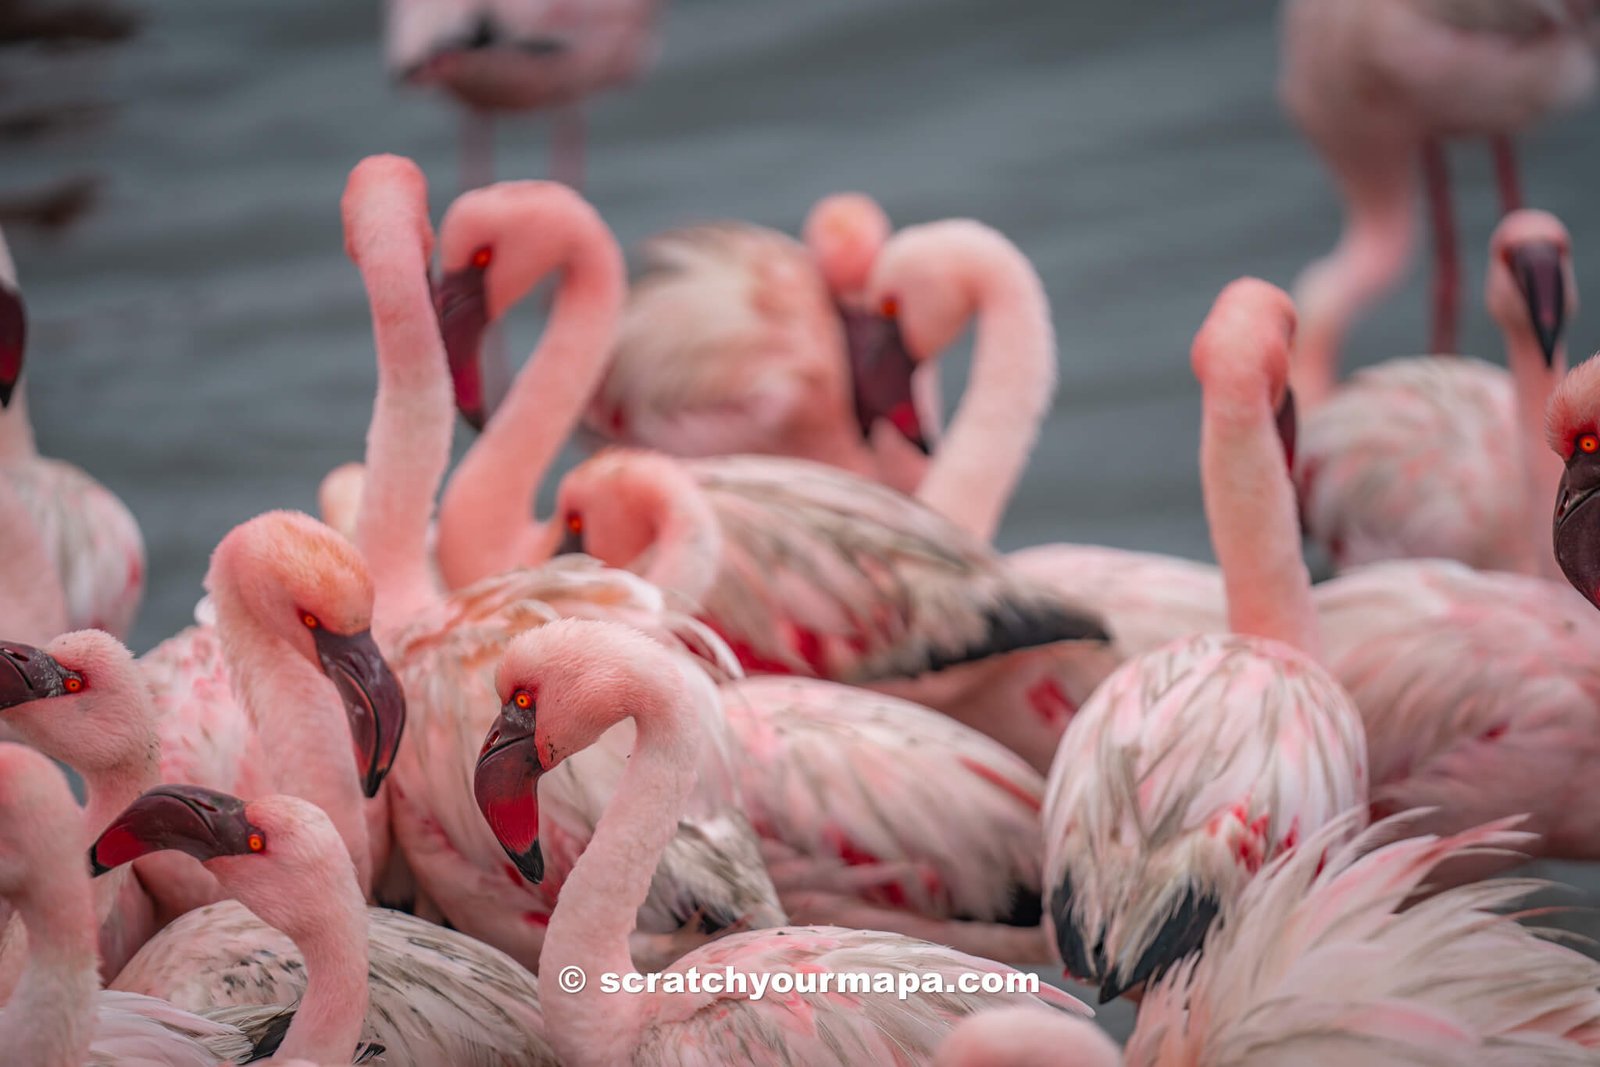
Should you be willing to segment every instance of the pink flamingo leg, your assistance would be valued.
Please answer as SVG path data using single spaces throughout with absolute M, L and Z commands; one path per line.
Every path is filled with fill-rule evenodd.
M 586 149 L 586 122 L 580 107 L 575 104 L 557 109 L 554 120 L 552 147 L 551 178 L 581 192 L 585 179 Z
M 1424 143 L 1423 160 L 1427 194 L 1434 237 L 1434 259 L 1433 318 L 1431 328 L 1430 353 L 1455 353 L 1460 289 L 1460 264 L 1450 192 L 1448 165 L 1443 144 L 1431 138 Z
M 1491 144 L 1495 167 L 1497 185 L 1500 193 L 1503 215 L 1522 209 L 1524 201 L 1517 164 L 1514 144 L 1510 136 L 1502 135 L 1491 138 Z

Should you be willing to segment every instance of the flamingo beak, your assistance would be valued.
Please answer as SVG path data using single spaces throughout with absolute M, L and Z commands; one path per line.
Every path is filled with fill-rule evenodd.
M 228 794 L 194 785 L 163 785 L 152 788 L 136 800 L 103 831 L 88 851 L 92 873 L 97 876 L 149 853 L 168 850 L 181 851 L 204 862 L 218 857 L 244 855 L 261 851 L 266 838 L 246 817 L 245 802 Z
M 1596 607 L 1600 608 L 1600 551 L 1600 456 L 1575 451 L 1560 482 L 1553 522 L 1553 543 L 1557 563 L 1570 584 Z
M 564 531 L 563 535 L 555 550 L 554 556 L 585 554 L 584 538 L 581 530 L 574 530 L 568 527 Z
M 5 285 L 0 285 L 0 408 L 8 407 L 22 372 L 26 333 L 26 321 L 25 308 L 19 293 Z
M 39 649 L 22 643 L 0 642 L 0 710 L 40 700 L 63 696 L 68 692 L 65 685 L 69 672 L 51 656 Z
M 336 686 L 347 711 L 356 757 L 365 795 L 370 798 L 376 795 L 396 756 L 406 720 L 406 705 L 403 689 L 379 650 L 369 630 L 346 636 L 321 627 L 311 632 L 323 671 Z
M 544 876 L 544 862 L 538 839 L 539 827 L 537 784 L 545 770 L 535 742 L 536 706 L 521 710 L 508 701 L 489 732 L 477 762 L 474 779 L 474 796 L 491 830 L 514 865 L 532 883 L 539 884 Z
M 1298 425 L 1297 406 L 1292 390 L 1285 386 L 1284 395 L 1276 414 L 1276 427 L 1285 451 L 1286 463 L 1289 469 L 1293 471 L 1296 453 Z
M 486 269 L 470 265 L 459 270 L 445 274 L 434 288 L 435 310 L 446 351 L 458 411 L 475 431 L 482 432 L 488 416 L 485 397 L 481 360 L 482 338 L 488 327 L 488 318 L 485 285 Z
M 1514 249 L 1509 256 L 1510 266 L 1518 287 L 1527 304 L 1532 324 L 1547 366 L 1553 367 L 1565 324 L 1565 275 L 1562 250 L 1552 242 L 1530 242 Z
M 926 456 L 932 450 L 921 427 L 912 392 L 912 376 L 918 365 L 907 348 L 896 320 L 887 316 L 851 309 L 840 309 L 851 367 L 855 408 L 863 440 L 870 438 L 873 426 L 880 420 L 887 420 L 914 446 Z

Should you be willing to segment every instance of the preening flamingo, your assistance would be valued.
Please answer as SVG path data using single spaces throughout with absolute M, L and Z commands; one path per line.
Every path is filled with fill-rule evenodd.
M 551 973 L 579 965 L 592 976 L 634 974 L 627 943 L 659 857 L 693 788 L 694 764 L 714 695 L 706 678 L 649 637 L 622 625 L 565 619 L 517 638 L 498 674 L 503 707 L 483 746 L 474 781 L 478 802 L 508 857 L 532 878 L 541 870 L 539 779 L 624 719 L 634 719 L 637 741 L 633 755 L 594 837 L 568 878 L 548 931 L 542 965 Z M 849 992 L 795 992 L 780 999 L 756 999 L 739 993 L 678 996 L 660 992 L 607 994 L 593 977 L 585 987 L 545 1004 L 549 1038 L 562 1062 L 572 1064 L 747 1062 L 838 1064 L 925 1060 L 956 1019 L 984 1007 L 1041 1001 L 1026 993 L 956 993 L 908 998 Z M 736 935 L 688 955 L 672 971 L 826 974 L 833 971 L 955 976 L 961 972 L 1016 973 L 993 963 L 899 935 L 825 927 L 789 927 Z M 1082 1009 L 1071 997 L 1051 991 L 1056 1004 Z
M 43 756 L 21 745 L 0 744 L 0 901 L 12 908 L 25 929 L 30 950 L 27 966 L 0 1014 L 0 1038 L 10 1064 L 121 1067 L 134 1062 L 180 1067 L 209 1067 L 252 1055 L 254 1043 L 240 1028 L 199 1017 L 149 997 L 99 991 L 94 901 L 83 853 L 84 829 L 81 815 L 63 774 Z
M 659 0 L 586 0 L 578 4 L 539 0 L 387 0 L 385 56 L 391 75 L 410 83 L 441 87 L 466 107 L 461 181 L 468 189 L 493 181 L 491 115 L 511 111 L 559 109 L 555 125 L 552 176 L 573 186 L 581 186 L 584 172 L 584 124 L 576 105 L 587 95 L 635 81 L 655 57 L 654 23 Z
M 0 475 L 7 483 L 8 509 L 19 504 L 51 562 L 50 569 L 59 583 L 66 612 L 65 623 L 53 632 L 36 634 L 41 641 L 67 629 L 99 628 L 126 638 L 142 597 L 145 578 L 145 551 L 138 524 L 121 500 L 77 466 L 39 455 L 29 415 L 23 370 L 26 338 L 25 311 L 9 251 L 0 235 Z M 8 527 L 22 522 L 20 515 L 6 519 Z M 48 599 L 45 610 L 54 612 L 54 598 Z M 0 584 L 0 595 L 10 587 Z
M 1482 854 L 1523 848 L 1531 837 L 1499 822 L 1448 837 L 1408 836 L 1413 828 L 1403 816 L 1382 822 L 1348 842 L 1349 819 L 1337 821 L 1262 870 L 1221 914 L 1204 950 L 1148 989 L 1124 1059 L 1102 1033 L 1083 1021 L 1035 1009 L 1010 1009 L 976 1015 L 957 1027 L 941 1048 L 935 1067 L 1197 1067 L 1203 1065 L 1342 1067 L 1355 1061 L 1391 1064 L 1502 1063 L 1554 1065 L 1593 1063 L 1600 1036 L 1600 967 L 1579 952 L 1543 937 L 1506 912 L 1542 886 L 1525 880 L 1500 880 L 1453 888 L 1410 907 L 1442 864 L 1472 863 Z
M 1288 0 L 1283 7 L 1280 94 L 1289 112 L 1329 165 L 1346 206 L 1345 228 L 1335 251 L 1306 270 L 1295 289 L 1302 324 L 1292 387 L 1308 411 L 1323 403 L 1334 387 L 1340 346 L 1353 321 L 1396 284 L 1411 258 L 1417 219 L 1418 164 L 1426 174 L 1437 245 L 1431 352 L 1454 352 L 1459 270 L 1443 142 L 1453 138 L 1489 138 L 1494 145 L 1503 212 L 1523 206 L 1510 139 L 1553 110 L 1573 104 L 1592 92 L 1597 79 L 1596 45 L 1600 43 L 1600 6 L 1592 0 Z
M 919 705 L 852 687 L 808 678 L 758 677 L 723 684 L 718 695 L 737 745 L 736 760 L 747 810 L 761 838 L 767 865 L 791 921 L 894 931 L 1010 963 L 1045 962 L 1047 943 L 1041 931 L 1039 825 L 1043 780 L 1024 760 L 978 732 Z
M 555 1064 L 544 1037 L 537 980 L 507 956 L 471 938 L 402 913 L 366 907 L 350 873 L 343 844 L 321 810 L 291 797 L 272 797 L 249 802 L 194 787 L 161 787 L 133 804 L 95 848 L 96 864 L 112 865 L 147 847 L 178 849 L 205 861 L 232 899 L 187 913 L 161 931 L 117 976 L 111 988 L 163 998 L 181 1009 L 222 1017 L 227 1008 L 300 1006 L 278 1050 L 283 1054 L 318 1055 L 335 1063 L 354 1015 L 363 1041 L 383 1048 L 381 1062 L 398 1067 L 477 1063 Z M 243 841 L 244 849 L 228 860 L 217 857 Z M 248 834 L 261 834 L 261 847 L 253 850 Z M 296 1035 L 295 1027 L 324 1031 Z
M 369 292 L 378 358 L 379 386 L 371 422 L 357 540 L 371 563 L 377 591 L 377 628 L 406 681 L 411 726 L 396 767 L 392 797 L 394 832 L 423 896 L 458 928 L 506 951 L 526 966 L 536 966 L 546 921 L 566 866 L 587 841 L 631 744 L 625 730 L 592 749 L 552 782 L 550 812 L 566 848 L 552 855 L 552 878 L 544 886 L 532 886 L 507 864 L 472 803 L 471 774 L 479 739 L 496 712 L 492 668 L 512 636 L 566 614 L 619 618 L 658 632 L 711 669 L 737 673 L 736 663 L 717 639 L 688 618 L 667 610 L 660 593 L 630 574 L 603 570 L 585 561 L 534 570 L 510 570 L 444 598 L 429 576 L 425 545 L 433 497 L 448 461 L 452 424 L 449 373 L 429 291 L 426 259 L 432 243 L 424 179 L 413 163 L 393 156 L 366 159 L 352 171 L 343 202 L 347 246 Z M 662 866 L 639 940 L 641 959 L 670 960 L 689 943 L 736 922 L 758 927 L 782 920 L 774 888 L 760 863 L 757 839 L 742 816 L 725 745 L 705 746 L 702 788 Z M 560 220 L 585 205 L 569 191 L 547 183 L 524 183 L 522 221 L 537 233 L 561 234 Z M 517 197 L 504 186 L 463 197 L 469 205 Z M 445 236 L 447 264 L 456 224 Z
M 1264 283 L 1246 278 L 1224 290 L 1193 344 L 1192 360 L 1203 391 L 1201 470 L 1214 549 L 1222 565 L 1232 634 L 1184 638 L 1127 662 L 1106 680 L 1067 727 L 1050 773 L 1044 810 L 1046 913 L 1069 975 L 1101 985 L 1102 1003 L 1159 976 L 1201 946 L 1218 911 L 1232 901 L 1264 863 L 1366 799 L 1366 750 L 1360 715 L 1334 679 L 1316 663 L 1320 645 L 1277 413 L 1284 404 L 1294 313 L 1286 294 Z
M 1306 530 L 1343 567 L 1398 558 L 1451 558 L 1475 567 L 1556 576 L 1545 518 L 1561 471 L 1542 443 L 1544 409 L 1565 368 L 1564 328 L 1578 308 L 1569 234 L 1559 220 L 1544 212 L 1527 210 L 1510 213 L 1493 232 L 1486 281 L 1486 302 L 1504 337 L 1510 371 L 1472 358 L 1429 356 L 1392 360 L 1360 371 L 1303 421 L 1296 472 Z
M 1058 593 L 1037 589 L 1010 571 L 1001 557 L 928 508 L 882 486 L 822 465 L 778 457 L 728 457 L 681 461 L 659 454 L 615 448 L 579 465 L 562 480 L 557 505 L 559 548 L 637 571 L 688 606 L 726 639 L 749 670 L 817 677 L 878 688 L 940 710 L 1004 743 L 1039 768 L 1047 767 L 1067 718 L 1118 659 L 1098 619 Z M 1043 714 L 1016 679 L 1049 689 L 1063 712 Z

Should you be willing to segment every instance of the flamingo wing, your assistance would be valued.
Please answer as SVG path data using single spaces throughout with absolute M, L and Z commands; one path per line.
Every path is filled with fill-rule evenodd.
M 253 1042 L 239 1027 L 186 1012 L 162 1000 L 132 993 L 105 991 L 98 994 L 95 1027 L 86 1063 L 91 1067 L 215 1067 L 223 1061 L 246 1061 L 254 1052 Z

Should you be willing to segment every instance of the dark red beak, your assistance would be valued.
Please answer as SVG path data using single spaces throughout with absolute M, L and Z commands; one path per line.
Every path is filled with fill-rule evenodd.
M 536 706 L 523 709 L 508 701 L 487 736 L 476 766 L 474 785 L 475 798 L 491 830 L 517 869 L 531 882 L 537 885 L 544 877 L 544 863 L 539 844 L 538 780 L 546 770 L 540 759 L 535 742 Z
M 403 689 L 379 650 L 369 630 L 347 636 L 319 628 L 311 632 L 324 671 L 337 687 L 347 711 L 358 766 L 366 797 L 375 796 L 396 756 L 406 720 L 406 705 Z
M 1596 607 L 1600 609 L 1600 453 L 1585 453 L 1575 449 L 1560 483 L 1553 520 L 1553 545 L 1557 562 L 1570 584 Z
M 1298 422 L 1296 402 L 1292 390 L 1285 386 L 1284 395 L 1276 414 L 1277 431 L 1283 444 L 1288 469 L 1293 472 L 1296 453 Z
M 874 425 L 880 420 L 886 420 L 923 454 L 930 454 L 930 447 L 922 429 L 913 399 L 912 376 L 917 366 L 906 347 L 897 323 L 893 318 L 843 307 L 840 312 L 844 327 L 851 367 L 856 415 L 863 439 L 869 439 Z
M 1548 368 L 1553 366 L 1565 327 L 1565 275 L 1560 247 L 1548 241 L 1524 244 L 1512 250 L 1509 257 L 1511 270 L 1528 308 L 1532 324 Z
M 52 657 L 41 650 L 22 643 L 0 642 L 0 710 L 40 700 L 67 695 L 67 678 L 75 676 Z
M 473 429 L 481 432 L 488 418 L 481 361 L 482 340 L 488 326 L 484 268 L 469 266 L 445 275 L 434 288 L 435 309 L 446 350 L 458 410 Z
M 167 850 L 181 851 L 203 862 L 223 856 L 243 855 L 261 851 L 265 845 L 265 835 L 245 818 L 245 802 L 229 794 L 193 785 L 161 785 L 147 791 L 109 825 L 90 848 L 89 857 L 93 873 L 97 876 L 146 854 Z
M 8 407 L 22 373 L 26 336 L 26 319 L 25 308 L 20 294 L 6 286 L 0 284 L 0 408 Z

